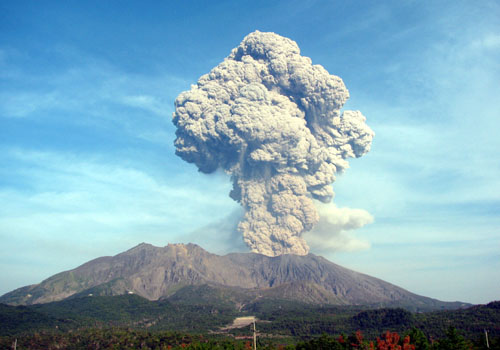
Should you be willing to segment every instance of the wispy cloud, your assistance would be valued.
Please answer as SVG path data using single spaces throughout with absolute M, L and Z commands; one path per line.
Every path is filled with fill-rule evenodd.
M 2 51 L 4 57 L 1 63 L 9 73 L 3 76 L 6 88 L 0 90 L 0 118 L 27 118 L 55 126 L 60 122 L 97 127 L 111 123 L 115 126 L 127 131 L 130 137 L 138 137 L 153 142 L 166 142 L 156 131 L 172 129 L 170 121 L 176 94 L 187 84 L 180 78 L 170 73 L 148 74 L 126 72 L 108 62 L 100 60 L 70 48 L 54 49 L 53 55 L 60 59 L 72 60 L 75 62 L 67 67 L 63 65 L 55 71 L 34 71 L 27 69 L 27 62 L 16 60 L 18 55 L 12 54 L 11 60 L 7 50 Z M 30 58 L 25 58 L 29 64 Z
M 157 97 L 149 95 L 130 95 L 122 97 L 122 101 L 123 103 L 132 107 L 143 109 L 161 117 L 171 117 L 171 107 L 172 105 L 171 100 L 168 104 L 163 101 L 160 101 Z
M 11 117 L 15 118 L 20 117 L 24 117 L 36 111 L 45 111 L 51 109 L 57 109 L 60 105 L 60 98 L 54 93 L 17 92 L 19 93 L 2 92 L 4 93 L 0 93 L 0 101 L 1 109 L 0 116 L 5 117 Z
M 471 46 L 472 49 L 487 50 L 496 50 L 500 49 L 500 34 L 498 33 L 491 33 L 483 36 L 472 41 Z
M 0 262 L 3 271 L 13 271 L 10 266 L 14 262 L 8 257 L 23 256 L 29 261 L 29 255 L 40 256 L 62 255 L 62 246 L 71 246 L 72 254 L 64 258 L 68 267 L 74 267 L 84 258 L 90 259 L 97 256 L 110 254 L 109 245 L 117 253 L 143 241 L 159 245 L 164 245 L 222 216 L 234 206 L 227 194 L 229 190 L 226 179 L 219 181 L 217 176 L 206 178 L 193 172 L 188 181 L 182 174 L 174 174 L 165 178 L 147 173 L 142 169 L 126 166 L 104 155 L 99 156 L 58 152 L 44 152 L 2 149 L 2 153 L 8 159 L 11 172 L 16 173 L 23 182 L 23 186 L 4 186 L 0 188 L 0 202 L 9 204 L 0 208 L 0 237 L 3 243 L 0 252 L 3 258 Z M 39 264 L 49 264 L 48 259 L 43 263 L 40 259 Z M 26 249 L 16 249 L 19 244 Z M 8 285 L 2 288 L 16 287 Z

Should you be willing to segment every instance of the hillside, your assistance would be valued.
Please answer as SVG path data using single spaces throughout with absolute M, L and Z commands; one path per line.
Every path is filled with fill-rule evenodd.
M 403 333 L 414 327 L 421 329 L 428 337 L 442 338 L 451 325 L 471 339 L 479 339 L 487 328 L 492 337 L 500 337 L 500 302 L 493 302 L 487 305 L 480 305 L 458 310 L 448 310 L 423 313 L 413 313 L 400 308 L 371 309 L 365 306 L 349 306 L 319 305 L 283 300 L 260 298 L 240 308 L 235 308 L 227 299 L 224 291 L 204 285 L 205 286 L 186 286 L 167 299 L 156 301 L 150 301 L 136 295 L 76 297 L 56 302 L 26 306 L 13 306 L 0 304 L 0 336 L 26 335 L 41 331 L 70 333 L 79 329 L 139 329 L 151 331 L 175 331 L 211 334 L 215 332 L 223 334 L 231 333 L 236 335 L 248 333 L 248 328 L 221 331 L 237 317 L 253 315 L 257 318 L 257 327 L 261 334 L 306 338 L 323 334 L 350 334 L 361 329 L 365 335 L 375 337 L 388 330 Z

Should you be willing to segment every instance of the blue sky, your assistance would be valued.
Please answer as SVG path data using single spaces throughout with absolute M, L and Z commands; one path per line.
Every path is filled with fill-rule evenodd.
M 174 98 L 220 62 L 253 30 L 271 31 L 296 40 L 303 54 L 343 79 L 352 96 L 345 108 L 361 110 L 376 135 L 370 153 L 351 162 L 351 166 L 334 184 L 336 207 L 363 209 L 372 215 L 374 221 L 359 229 L 342 232 L 343 239 L 351 243 L 314 251 L 341 265 L 387 280 L 411 291 L 439 299 L 483 303 L 500 298 L 500 28 L 500 4 L 496 1 L 156 1 L 142 2 L 110 1 L 16 1 L 0 1 L 0 271 L 0 294 L 41 280 L 100 256 L 117 254 L 144 241 L 159 246 L 177 242 L 194 242 L 215 253 L 246 250 L 233 230 L 242 209 L 228 197 L 231 186 L 225 173 L 203 174 L 174 155 L 175 129 L 171 122 Z

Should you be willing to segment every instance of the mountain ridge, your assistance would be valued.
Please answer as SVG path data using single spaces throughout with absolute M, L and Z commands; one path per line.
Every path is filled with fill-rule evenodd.
M 144 242 L 115 256 L 100 257 L 89 261 L 72 270 L 62 272 L 48 278 L 40 283 L 19 288 L 0 297 L 0 302 L 13 305 L 27 305 L 51 302 L 65 299 L 77 295 L 111 295 L 136 294 L 150 300 L 157 300 L 169 297 L 185 286 L 209 285 L 215 288 L 241 289 L 248 298 L 262 297 L 302 301 L 318 304 L 350 305 L 397 306 L 418 310 L 454 309 L 469 305 L 461 302 L 444 302 L 412 293 L 404 289 L 379 279 L 340 266 L 320 256 L 309 254 L 304 256 L 294 255 L 284 255 L 271 257 L 255 253 L 230 253 L 222 256 L 210 253 L 194 243 L 182 244 L 169 244 L 164 247 L 156 247 Z

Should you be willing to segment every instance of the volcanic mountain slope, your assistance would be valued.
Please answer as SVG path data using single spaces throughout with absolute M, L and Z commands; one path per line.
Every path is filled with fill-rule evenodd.
M 88 262 L 72 270 L 57 274 L 38 284 L 19 288 L 0 297 L 0 302 L 13 305 L 26 305 L 51 302 L 80 295 L 119 295 L 129 293 L 137 294 L 151 300 L 163 299 L 173 295 L 180 289 L 190 286 L 211 285 L 211 290 L 218 289 L 226 295 L 232 295 L 235 302 L 247 302 L 249 298 L 266 298 L 296 300 L 321 304 L 389 306 L 400 306 L 415 310 L 452 309 L 465 306 L 461 303 L 448 303 L 417 295 L 384 281 L 339 266 L 319 256 L 311 254 L 305 256 L 289 255 L 270 257 L 253 253 L 233 253 L 222 256 L 211 254 L 195 244 L 170 244 L 165 247 L 157 247 L 143 243 L 114 257 L 102 257 Z

